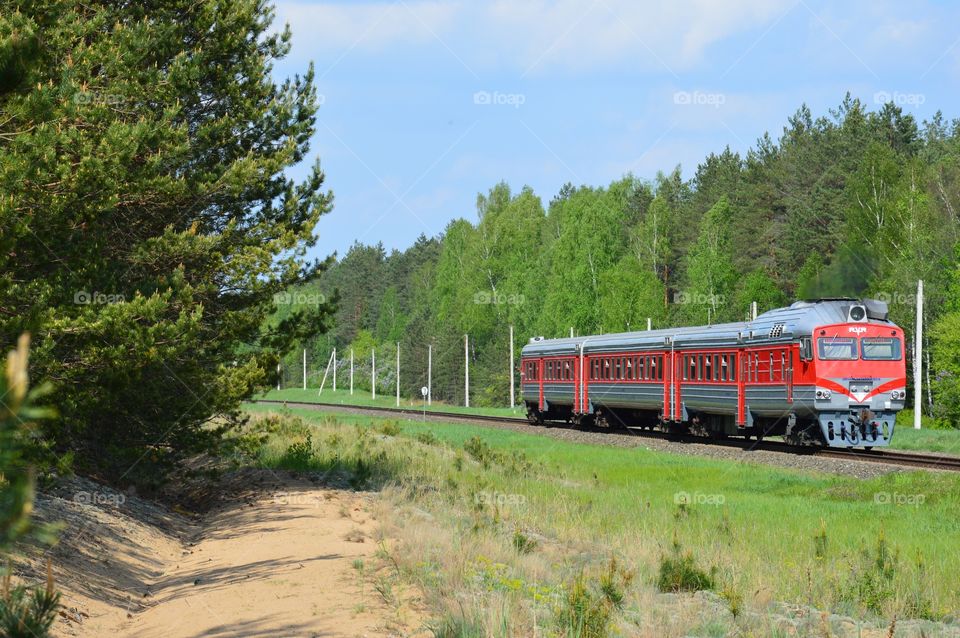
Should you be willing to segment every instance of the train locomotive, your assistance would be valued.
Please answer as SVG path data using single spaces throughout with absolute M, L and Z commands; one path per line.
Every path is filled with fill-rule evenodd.
M 848 448 L 886 446 L 892 439 L 896 415 L 904 407 L 906 379 L 903 330 L 889 320 L 887 304 L 871 299 L 834 298 L 803 301 L 758 315 L 753 321 L 556 339 L 533 338 L 522 349 L 520 366 L 522 394 L 530 423 L 541 425 L 551 420 L 586 425 L 657 429 L 694 433 L 715 438 L 781 436 L 790 444 Z

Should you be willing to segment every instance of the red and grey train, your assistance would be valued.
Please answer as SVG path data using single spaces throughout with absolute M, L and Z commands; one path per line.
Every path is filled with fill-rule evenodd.
M 761 314 L 754 321 L 557 339 L 533 338 L 521 351 L 521 380 L 523 397 L 530 422 L 562 421 L 643 428 L 664 427 L 717 437 L 736 436 L 783 436 L 790 444 L 869 448 L 890 444 L 896 415 L 904 407 L 906 381 L 903 331 L 889 320 L 885 302 L 842 298 L 800 302 Z

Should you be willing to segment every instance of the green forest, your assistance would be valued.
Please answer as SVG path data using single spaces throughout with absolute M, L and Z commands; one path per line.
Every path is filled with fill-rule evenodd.
M 888 301 L 892 318 L 913 338 L 917 279 L 925 280 L 925 338 L 933 383 L 922 409 L 945 425 L 960 423 L 960 270 L 957 257 L 960 222 L 960 122 L 939 116 L 921 123 L 892 103 L 873 109 L 848 94 L 835 110 L 816 116 L 802 105 L 777 135 L 764 134 L 744 156 L 727 149 L 704 158 L 688 180 L 678 165 L 646 180 L 629 174 L 604 186 L 566 184 L 548 200 L 524 186 L 517 191 L 502 182 L 477 196 L 475 213 L 453 220 L 439 237 L 422 236 L 407 250 L 387 252 L 382 245 L 355 244 L 314 282 L 279 299 L 277 317 L 285 317 L 301 305 L 336 300 L 337 310 L 329 332 L 300 345 L 308 349 L 310 386 L 318 385 L 332 349 L 336 346 L 342 376 L 350 348 L 355 354 L 357 387 L 370 388 L 370 349 L 378 348 L 377 382 L 380 392 L 393 392 L 396 342 L 400 342 L 402 394 L 413 398 L 426 381 L 427 345 L 433 346 L 433 397 L 463 402 L 464 335 L 469 335 L 472 403 L 505 406 L 509 391 L 509 325 L 515 328 L 517 349 L 533 335 L 551 337 L 645 329 L 648 317 L 655 328 L 747 319 L 753 300 L 762 312 L 801 299 L 837 296 L 867 296 Z M 285 383 L 302 383 L 300 348 L 284 357 Z

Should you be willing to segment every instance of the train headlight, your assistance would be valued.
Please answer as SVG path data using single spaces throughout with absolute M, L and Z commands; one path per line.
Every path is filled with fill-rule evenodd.
M 890 394 L 891 399 L 896 400 L 904 400 L 906 397 L 906 390 L 893 390 Z
M 817 399 L 830 399 L 832 395 L 831 390 L 827 389 L 816 389 L 815 395 Z

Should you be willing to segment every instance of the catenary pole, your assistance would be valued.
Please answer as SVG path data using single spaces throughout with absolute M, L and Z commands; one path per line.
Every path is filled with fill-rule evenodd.
M 464 342 L 465 344 L 465 407 L 469 407 L 469 337 L 466 333 Z
M 919 279 L 917 289 L 916 324 L 914 368 L 914 428 L 918 430 L 921 429 L 921 417 L 923 397 L 922 390 L 922 350 L 923 284 L 922 280 Z
M 514 366 L 514 328 L 511 324 L 509 328 L 510 346 L 510 364 L 509 368 L 510 372 L 510 390 L 509 394 L 510 398 L 510 406 L 512 410 L 515 406 L 515 389 Z

